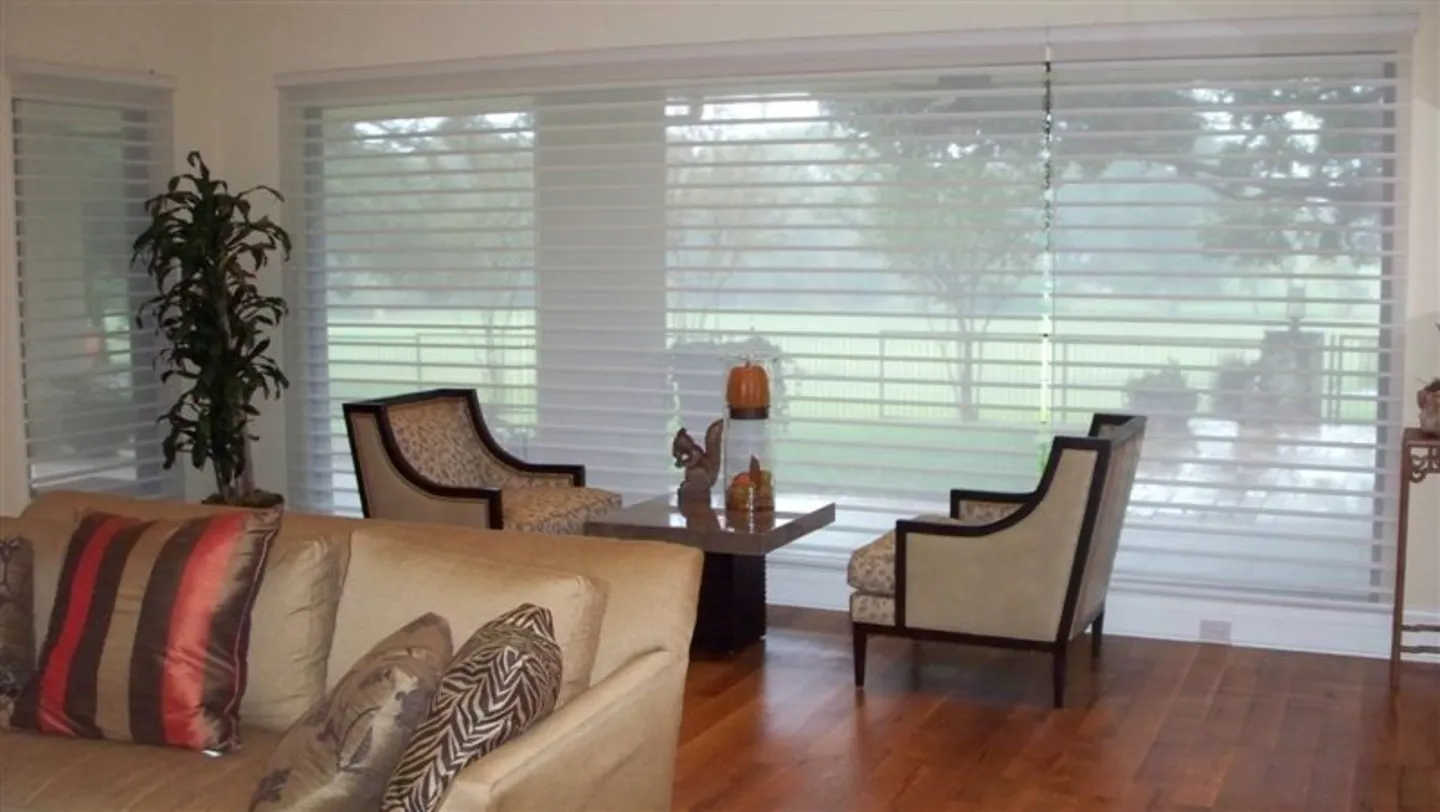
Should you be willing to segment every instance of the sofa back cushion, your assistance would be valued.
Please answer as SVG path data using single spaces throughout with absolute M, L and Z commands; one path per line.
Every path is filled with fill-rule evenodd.
M 484 623 L 526 601 L 549 610 L 562 652 L 564 671 L 559 701 L 561 705 L 589 686 L 607 597 L 603 585 L 585 576 L 560 570 L 510 564 L 485 557 L 485 546 L 472 531 L 436 527 L 424 538 L 397 533 L 381 525 L 365 526 L 352 535 L 350 568 L 339 609 L 328 671 L 337 676 L 391 630 L 428 611 L 446 618 L 457 637 L 468 635 Z
M 320 530 L 287 533 L 284 526 L 274 545 L 252 616 L 252 632 L 249 662 L 249 685 L 239 708 L 244 725 L 275 732 L 283 732 L 326 693 L 327 667 L 336 614 L 349 560 L 349 538 Z
M 446 539 L 467 555 L 481 556 L 514 566 L 543 568 L 582 574 L 605 593 L 603 631 L 595 653 L 590 682 L 596 684 L 639 656 L 662 649 L 688 659 L 690 642 L 695 621 L 703 554 L 695 548 L 662 542 L 614 540 L 505 531 L 477 531 L 445 526 L 369 521 L 364 526 L 384 532 L 393 542 L 413 548 L 431 547 Z M 464 619 L 447 615 L 457 636 L 464 634 Z M 557 613 L 555 626 L 564 647 L 565 625 Z M 569 695 L 562 687 L 561 704 Z
M 470 553 L 519 566 L 545 567 L 583 574 L 605 592 L 603 631 L 595 656 L 591 682 L 602 679 L 641 655 L 662 650 L 687 658 L 694 621 L 703 555 L 694 548 L 659 542 L 598 540 L 591 538 L 494 531 L 302 514 L 288 511 L 275 545 L 284 546 L 289 538 L 322 534 L 336 539 L 347 538 L 358 528 L 375 528 L 416 545 L 430 545 L 440 538 L 454 539 Z M 53 491 L 38 495 L 23 513 L 22 519 L 57 519 L 72 524 L 79 509 L 86 508 L 150 516 L 179 517 L 208 514 L 218 508 L 171 501 L 144 501 L 121 496 L 73 491 Z M 334 657 L 326 682 L 332 685 L 360 652 L 352 649 L 349 660 Z M 258 621 L 252 644 L 252 666 L 268 642 Z M 36 584 L 36 612 L 48 611 L 49 602 L 41 594 L 44 585 Z M 428 610 L 417 596 L 410 617 Z M 459 636 L 464 621 L 447 615 Z M 262 687 L 253 679 L 248 696 Z M 394 583 L 381 580 L 381 585 L 393 590 Z M 655 607 L 668 607 L 667 611 L 657 614 Z M 557 633 L 563 627 L 557 615 Z M 42 566 L 37 549 L 37 570 Z
M 272 545 L 260 591 L 252 611 L 247 687 L 239 708 L 242 724 L 280 734 L 326 693 L 328 659 L 337 604 L 349 557 L 349 534 L 355 520 L 286 513 Z M 34 559 L 34 607 L 36 640 L 43 640 L 54 600 L 65 549 L 82 510 L 93 509 L 146 518 L 182 519 L 211 515 L 227 509 L 214 506 L 164 501 L 144 501 L 103 494 L 57 492 L 38 496 L 19 519 L 31 540 Z
M 226 752 L 239 745 L 238 702 L 246 687 L 250 617 L 272 541 L 279 527 L 279 510 L 218 515 L 181 521 L 147 520 L 96 511 L 83 517 L 69 540 L 35 675 L 14 707 L 11 725 L 56 734 Z

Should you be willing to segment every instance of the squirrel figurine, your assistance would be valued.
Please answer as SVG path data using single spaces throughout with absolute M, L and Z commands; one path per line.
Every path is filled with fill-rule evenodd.
M 672 454 L 675 460 L 675 467 L 684 469 L 684 477 L 677 493 L 681 500 L 709 500 L 712 489 L 720 474 L 724 425 L 722 420 L 715 420 L 706 430 L 704 447 L 697 443 L 684 427 L 678 431 L 672 443 Z

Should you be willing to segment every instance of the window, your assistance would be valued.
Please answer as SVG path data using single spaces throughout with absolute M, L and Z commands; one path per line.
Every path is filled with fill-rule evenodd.
M 75 488 L 148 496 L 180 497 L 183 487 L 179 477 L 162 469 L 161 437 L 154 418 L 163 411 L 163 393 L 152 363 L 156 338 L 133 329 L 134 312 L 151 290 L 143 271 L 131 266 L 131 241 L 146 225 L 143 202 L 161 184 L 169 148 L 169 93 L 163 90 L 22 75 L 14 81 L 13 115 L 18 263 L 26 435 L 32 489 Z
M 1376 601 L 1388 588 L 1384 559 L 1395 510 L 1384 475 L 1395 440 L 1399 262 L 1393 239 L 1399 58 L 1393 47 L 1315 50 L 1313 41 L 1292 50 L 1205 54 L 1203 42 L 1161 59 L 1120 62 L 1074 51 L 1047 61 L 1035 49 L 982 65 L 954 62 L 953 52 L 858 61 L 842 70 L 653 82 L 654 67 L 579 91 L 499 71 L 394 93 L 387 103 L 370 86 L 320 85 L 287 91 L 289 189 L 303 234 L 304 333 L 294 350 L 306 376 L 292 463 L 310 506 L 359 511 L 339 407 L 346 400 L 437 385 L 476 386 L 507 447 L 533 460 L 585 462 L 593 483 L 639 499 L 675 487 L 668 439 L 681 424 L 697 433 L 721 413 L 724 368 L 748 353 L 772 358 L 779 487 L 834 496 L 839 521 L 806 545 L 848 550 L 917 511 L 942 511 L 949 487 L 1026 490 L 1036 483 L 1052 433 L 1083 430 L 1092 411 L 1136 410 L 1154 418 L 1115 578 L 1134 585 L 1208 587 L 1347 601 Z
M 1080 64 L 1058 70 L 1054 90 L 1056 179 L 1053 376 L 1056 417 L 1073 425 L 1090 409 L 1125 407 L 1152 416 L 1116 576 L 1152 582 L 1240 586 L 1266 591 L 1370 599 L 1387 576 L 1380 563 L 1397 515 L 1389 472 L 1402 415 L 1395 396 L 1406 391 L 1395 346 L 1403 285 L 1395 235 L 1398 65 L 1394 55 L 1337 54 L 1312 56 Z
M 347 400 L 430 386 L 475 386 L 506 447 L 534 460 L 586 462 L 592 482 L 639 498 L 675 487 L 669 439 L 682 424 L 698 433 L 722 412 L 723 371 L 744 354 L 773 358 L 778 466 L 789 488 L 847 496 L 847 520 L 829 533 L 829 543 L 853 547 L 904 511 L 921 510 L 969 475 L 1024 488 L 1039 471 L 1041 306 L 1039 250 L 1044 175 L 1037 157 L 1043 116 L 1041 68 L 1030 67 L 949 73 L 990 88 L 961 118 L 1012 151 L 958 162 L 954 171 L 930 175 L 926 153 L 940 142 L 911 138 L 896 152 L 867 128 L 880 112 L 891 123 L 923 125 L 932 114 L 886 106 L 936 96 L 934 75 L 916 77 L 920 92 L 887 78 L 796 80 L 568 97 L 559 95 L 306 107 L 296 110 L 304 193 L 295 201 L 307 224 L 304 285 L 306 398 L 298 479 L 324 508 L 359 509 L 339 407 Z M 1013 361 L 988 381 L 968 381 L 960 372 L 967 352 Z M 935 264 L 936 291 L 914 281 Z

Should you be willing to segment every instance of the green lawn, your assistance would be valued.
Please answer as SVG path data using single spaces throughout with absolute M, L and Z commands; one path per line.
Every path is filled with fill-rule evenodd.
M 1160 329 L 1148 322 L 1079 323 L 1056 328 L 1067 340 L 1052 349 L 1052 403 L 1041 404 L 1041 342 L 1023 337 L 1037 327 L 1033 320 L 995 320 L 989 334 L 1003 338 L 983 346 L 972 387 L 973 411 L 963 420 L 957 405 L 955 348 L 915 334 L 936 332 L 936 323 L 927 317 L 869 319 L 830 317 L 796 319 L 721 313 L 708 316 L 707 330 L 742 337 L 751 331 L 768 336 L 791 356 L 795 365 L 788 376 L 787 419 L 775 425 L 776 452 L 784 467 L 814 486 L 851 486 L 872 482 L 885 489 L 933 490 L 977 480 L 989 487 L 1011 487 L 1035 480 L 1052 418 L 1057 426 L 1083 427 L 1091 412 L 1126 409 L 1125 385 L 1132 376 L 1175 363 L 1191 388 L 1210 390 L 1215 369 L 1228 354 L 1257 359 L 1262 330 L 1246 326 L 1176 325 Z M 533 429 L 536 418 L 535 352 L 530 312 L 513 311 L 499 324 L 482 314 L 448 314 L 445 323 L 426 323 L 423 312 L 404 311 L 408 323 L 330 326 L 328 367 L 331 403 L 443 385 L 478 387 L 489 414 L 513 429 Z M 1349 356 L 1325 355 L 1345 362 L 1345 377 L 1325 370 L 1357 399 L 1336 402 L 1333 416 L 1351 423 L 1375 420 L 1374 405 L 1363 392 L 1373 385 L 1373 352 L 1357 352 Z M 1352 341 L 1373 343 L 1374 330 L 1328 331 Z M 1010 431 L 974 431 L 977 424 Z M 332 430 L 344 434 L 337 413 Z M 599 444 L 630 442 L 600 438 Z
M 803 319 L 718 313 L 707 318 L 707 330 L 716 334 L 768 336 L 794 358 L 789 408 L 795 420 L 824 420 L 841 403 L 846 418 L 948 420 L 955 416 L 958 342 L 936 343 L 931 337 L 938 323 L 928 317 L 870 319 L 824 316 Z M 486 389 L 490 401 L 533 407 L 534 366 L 533 323 L 530 312 L 514 311 L 501 324 L 489 323 L 485 314 L 447 314 L 444 324 L 416 322 L 429 314 L 406 311 L 407 323 L 330 326 L 329 374 L 332 378 L 356 382 L 346 397 L 458 381 Z M 1263 330 L 1242 325 L 1171 325 L 1116 321 L 1057 325 L 1051 368 L 1056 399 L 1049 407 L 1079 413 L 1124 408 L 1124 386 L 1131 377 L 1176 363 L 1190 386 L 1202 390 L 1211 388 L 1215 368 L 1229 355 L 1257 359 Z M 1034 320 L 996 320 L 987 333 L 1000 339 L 980 345 L 972 397 L 984 422 L 1027 424 L 1040 420 L 1041 344 L 1026 337 L 1039 328 Z M 1327 329 L 1328 341 L 1350 341 L 1356 350 L 1344 357 L 1342 389 L 1359 394 L 1374 386 L 1374 328 Z M 1349 420 L 1374 419 L 1358 401 L 1341 407 Z M 1333 375 L 1342 371 L 1332 362 L 1326 371 Z

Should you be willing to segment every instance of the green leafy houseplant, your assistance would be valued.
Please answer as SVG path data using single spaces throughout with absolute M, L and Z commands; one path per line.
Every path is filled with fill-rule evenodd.
M 150 224 L 133 242 L 133 261 L 142 264 L 156 285 L 157 293 L 139 307 L 135 324 L 142 329 L 149 323 L 166 342 L 154 362 L 164 368 L 160 381 L 181 380 L 186 387 L 172 406 L 156 420 L 170 425 L 163 447 L 166 469 L 172 467 L 180 453 L 187 453 L 196 469 L 210 463 L 218 489 L 206 502 L 255 507 L 279 504 L 281 496 L 255 489 L 250 455 L 251 421 L 259 414 L 253 403 L 257 395 L 276 400 L 290 383 L 268 351 L 272 343 L 265 330 L 276 327 L 289 311 L 283 298 L 262 295 L 256 285 L 257 274 L 278 251 L 287 260 L 292 246 L 288 232 L 265 216 L 253 217 L 250 195 L 260 191 L 282 201 L 281 194 L 264 185 L 232 194 L 226 181 L 214 178 L 199 152 L 191 152 L 186 160 L 193 172 L 171 177 L 166 191 L 145 202 Z

